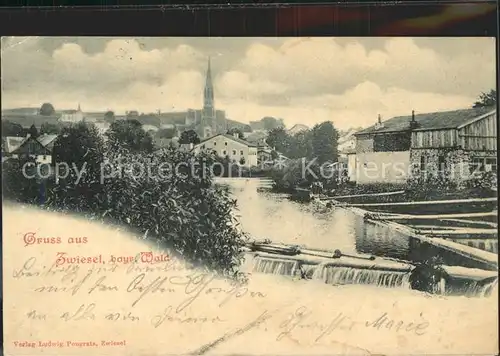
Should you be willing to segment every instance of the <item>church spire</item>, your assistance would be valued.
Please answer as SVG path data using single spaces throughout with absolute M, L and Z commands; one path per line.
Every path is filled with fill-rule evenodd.
M 214 109 L 214 96 L 212 79 L 211 70 L 211 61 L 209 56 L 208 61 L 208 65 L 206 75 L 206 80 L 204 92 L 204 106 L 203 106 L 205 111 L 213 111 Z

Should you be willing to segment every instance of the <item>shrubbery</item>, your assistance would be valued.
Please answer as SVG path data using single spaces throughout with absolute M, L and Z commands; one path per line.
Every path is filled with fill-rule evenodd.
M 238 224 L 232 212 L 236 205 L 228 190 L 214 184 L 210 168 L 216 158 L 209 154 L 195 156 L 188 152 L 166 149 L 154 153 L 132 152 L 122 149 L 116 149 L 105 151 L 100 150 L 100 142 L 94 131 L 79 124 L 68 131 L 55 146 L 64 148 L 60 143 L 72 139 L 68 144 L 75 145 L 85 141 L 93 155 L 93 161 L 107 162 L 107 166 L 114 175 L 101 181 L 95 165 L 90 165 L 81 182 L 75 185 L 77 177 L 73 172 L 66 178 L 56 183 L 53 177 L 42 182 L 25 178 L 21 171 L 20 161 L 4 167 L 3 182 L 5 197 L 19 202 L 32 203 L 42 202 L 43 206 L 52 210 L 75 211 L 82 212 L 94 219 L 109 219 L 126 225 L 150 239 L 162 242 L 182 255 L 188 262 L 205 267 L 222 274 L 240 277 L 237 268 L 241 261 L 242 251 L 246 238 L 238 228 Z M 149 174 L 140 175 L 130 169 L 141 166 L 152 168 Z M 163 167 L 181 167 L 178 172 L 166 171 L 161 174 L 156 170 L 163 162 Z M 86 150 L 82 150 L 81 164 L 90 155 Z M 82 139 L 72 135 L 78 132 L 84 134 Z M 66 159 L 79 160 L 74 154 Z M 40 202 L 40 188 L 45 194 Z M 56 152 L 55 156 L 61 158 L 62 154 Z M 122 169 L 116 169 L 121 163 Z
M 271 176 L 274 182 L 274 189 L 277 191 L 287 192 L 292 191 L 296 188 L 309 188 L 314 183 L 319 183 L 323 190 L 326 191 L 336 189 L 342 180 L 343 174 L 333 168 L 329 171 L 326 169 L 321 170 L 321 166 L 317 163 L 310 164 L 302 159 L 298 159 L 296 160 L 290 160 L 284 168 L 276 168 L 271 171 Z
M 467 188 L 474 188 L 479 189 L 490 190 L 493 188 L 497 188 L 498 184 L 497 179 L 497 173 L 492 171 L 488 172 L 481 172 L 474 175 L 466 181 Z

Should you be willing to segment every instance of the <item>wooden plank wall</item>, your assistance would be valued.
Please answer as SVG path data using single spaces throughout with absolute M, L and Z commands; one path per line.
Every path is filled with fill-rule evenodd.
M 452 147 L 456 145 L 456 129 L 444 129 L 442 130 L 422 131 L 418 131 L 412 132 L 412 148 L 437 148 Z
M 458 140 L 460 145 L 467 150 L 497 150 L 497 116 L 495 112 L 493 114 L 466 126 L 458 130 Z

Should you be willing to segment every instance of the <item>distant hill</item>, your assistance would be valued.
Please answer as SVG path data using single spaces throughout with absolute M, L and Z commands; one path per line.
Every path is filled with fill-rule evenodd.
M 59 116 L 54 116 L 32 115 L 14 115 L 12 114 L 8 115 L 4 115 L 2 112 L 2 121 L 4 120 L 19 124 L 20 125 L 25 128 L 29 128 L 34 124 L 39 130 L 43 123 L 59 124 Z
M 39 112 L 39 108 L 35 108 L 31 107 L 32 108 L 21 108 L 3 109 L 2 112 L 2 116 L 7 115 L 37 115 Z

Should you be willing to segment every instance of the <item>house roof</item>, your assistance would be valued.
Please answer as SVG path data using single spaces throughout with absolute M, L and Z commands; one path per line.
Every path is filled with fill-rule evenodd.
M 480 108 L 476 108 L 420 114 L 415 114 L 415 120 L 420 126 L 414 131 L 420 131 L 442 129 L 452 129 L 468 123 L 473 120 L 479 117 L 496 111 L 495 107 L 484 107 Z M 406 116 L 400 116 L 392 118 L 383 122 L 383 127 L 376 129 L 376 125 L 374 125 L 358 132 L 354 135 L 360 135 L 373 133 L 394 132 L 406 131 L 410 129 L 409 124 L 412 118 L 411 114 Z
M 208 141 L 214 138 L 219 136 L 223 136 L 228 139 L 232 140 L 241 144 L 245 145 L 249 147 L 258 147 L 256 144 L 249 142 L 233 136 L 229 134 L 219 134 L 205 139 L 201 141 L 198 145 Z
M 29 140 L 29 137 L 6 137 L 5 140 L 5 149 L 7 153 L 12 153 L 22 146 L 23 144 Z M 53 135 L 45 134 L 47 135 L 42 135 L 35 139 L 44 147 L 46 147 L 51 143 L 57 138 L 57 135 Z
M 256 143 L 259 141 L 265 140 L 267 138 L 268 134 L 267 132 L 251 132 L 246 138 L 247 141 L 252 143 Z
M 300 132 L 309 130 L 309 127 L 305 125 L 301 124 L 297 124 L 288 130 L 287 131 L 292 134 L 295 134 Z
M 45 134 L 47 135 L 42 135 L 37 138 L 41 145 L 45 147 L 51 143 L 56 139 L 58 135 L 52 134 Z
M 5 138 L 5 149 L 7 153 L 11 153 L 22 145 L 22 144 L 26 139 L 26 137 L 11 137 L 9 136 Z

